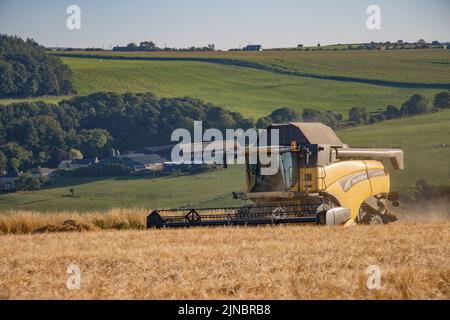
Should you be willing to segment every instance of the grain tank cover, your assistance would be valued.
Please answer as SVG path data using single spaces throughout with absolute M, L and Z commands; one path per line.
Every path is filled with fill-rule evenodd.
M 285 146 L 289 146 L 294 139 L 298 145 L 328 145 L 336 147 L 343 147 L 345 146 L 331 128 L 321 123 L 292 122 L 287 124 L 275 124 L 268 127 L 269 131 L 273 129 L 279 129 L 280 139 L 280 145 Z

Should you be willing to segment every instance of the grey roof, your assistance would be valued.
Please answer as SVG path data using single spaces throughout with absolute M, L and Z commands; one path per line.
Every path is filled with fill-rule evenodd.
M 274 124 L 269 127 L 269 129 L 280 129 L 280 145 L 289 145 L 291 140 L 295 139 L 297 143 L 302 144 L 311 144 L 339 146 L 344 146 L 344 145 L 334 131 L 329 127 L 321 123 L 293 122 L 286 124 Z
M 128 154 L 126 155 L 118 156 L 102 159 L 101 163 L 106 164 L 118 164 L 125 165 L 129 167 L 133 167 L 138 166 L 152 164 L 163 163 L 167 161 L 167 160 L 163 158 L 156 154 Z
M 71 162 L 71 164 L 84 165 L 89 165 L 96 162 L 96 159 L 94 158 L 86 158 L 84 159 L 73 159 Z
M 123 151 L 123 155 L 136 154 L 154 154 L 154 153 L 158 154 L 163 153 L 168 150 L 170 152 L 175 145 L 176 144 L 172 144 L 170 145 L 152 146 L 148 147 L 144 147 L 133 150 L 128 150 L 124 152 Z
M 242 49 L 245 51 L 258 51 L 262 49 L 262 45 L 248 45 Z
M 167 160 L 163 158 L 156 154 L 130 154 L 125 156 L 122 158 L 127 158 L 137 163 L 142 164 L 150 164 L 163 163 L 167 161 Z

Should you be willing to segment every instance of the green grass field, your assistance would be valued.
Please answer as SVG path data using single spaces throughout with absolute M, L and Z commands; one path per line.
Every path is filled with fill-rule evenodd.
M 190 176 L 176 177 L 167 177 L 154 179 L 146 178 L 110 178 L 99 180 L 76 178 L 56 178 L 50 188 L 35 192 L 22 192 L 0 195 L 0 210 L 17 209 L 48 211 L 79 211 L 102 210 L 118 207 L 125 208 L 153 208 L 158 207 L 163 208 L 189 205 L 199 207 L 224 206 L 238 206 L 243 202 L 231 199 L 231 191 L 240 191 L 243 183 L 243 168 L 239 166 L 231 166 L 225 170 Z M 424 179 L 433 184 L 444 184 L 450 182 L 450 168 L 448 164 L 450 157 L 450 110 L 444 112 L 383 122 L 373 125 L 342 130 L 338 132 L 343 141 L 355 147 L 401 147 L 405 152 L 405 170 L 393 172 L 392 179 L 393 189 L 403 193 L 418 180 Z M 69 188 L 75 188 L 75 197 L 69 197 Z
M 68 178 L 58 177 L 53 180 L 50 188 L 35 192 L 20 192 L 0 195 L 0 210 L 15 209 L 46 211 L 81 211 L 104 210 L 110 208 L 168 208 L 188 205 L 207 207 L 214 205 L 224 206 L 239 205 L 242 201 L 232 200 L 231 192 L 241 190 L 243 182 L 243 169 L 239 166 L 232 166 L 228 169 L 190 176 L 153 178 L 108 178 L 97 180 L 89 178 Z M 70 197 L 69 188 L 75 189 L 74 197 Z
M 151 91 L 162 97 L 189 96 L 201 99 L 232 110 L 240 112 L 244 115 L 256 118 L 267 115 L 276 108 L 282 106 L 287 106 L 300 110 L 307 108 L 312 108 L 338 111 L 345 114 L 352 106 L 361 105 L 373 110 L 384 108 L 389 104 L 400 105 L 413 94 L 421 92 L 427 95 L 430 99 L 438 90 L 387 88 L 382 89 L 378 86 L 362 84 L 303 78 L 276 74 L 269 72 L 239 67 L 200 62 L 186 62 L 130 61 L 65 58 L 64 60 L 75 72 L 75 86 L 80 94 L 87 94 L 98 91 L 131 92 Z
M 332 80 L 327 80 L 281 74 L 264 70 L 206 62 L 190 61 L 169 61 L 121 60 L 74 58 L 63 57 L 63 61 L 69 65 L 74 73 L 74 83 L 79 95 L 83 95 L 99 91 L 129 92 L 139 92 L 150 91 L 162 97 L 189 96 L 207 101 L 256 119 L 269 113 L 280 106 L 301 110 L 307 108 L 338 111 L 345 115 L 352 106 L 365 106 L 371 111 L 383 109 L 389 104 L 399 106 L 413 94 L 422 93 L 431 100 L 435 94 L 444 89 L 407 88 L 396 86 L 387 86 Z M 242 52 L 187 53 L 101 52 L 75 52 L 82 55 L 95 54 L 118 57 L 152 58 L 203 59 L 229 59 L 256 62 L 265 66 L 281 68 L 288 71 L 316 74 L 323 76 L 349 76 L 358 78 L 419 83 L 450 83 L 450 50 L 403 50 L 399 51 L 316 51 L 312 52 L 296 51 L 267 51 L 262 53 Z M 47 97 L 43 99 L 55 103 L 59 98 Z M 10 103 L 15 100 L 0 100 L 0 104 Z M 42 100 L 41 98 L 28 100 Z
M 442 112 L 402 119 L 381 122 L 377 124 L 343 130 L 338 133 L 342 140 L 354 147 L 401 147 L 404 152 L 405 158 L 405 171 L 392 171 L 392 180 L 393 188 L 404 192 L 408 187 L 414 185 L 417 180 L 424 180 L 437 185 L 450 183 L 450 167 L 449 163 L 450 155 L 450 110 Z
M 75 87 L 79 94 L 83 95 L 99 91 L 130 92 L 142 92 L 151 91 L 161 97 L 190 96 L 219 105 L 231 110 L 241 112 L 244 116 L 256 118 L 267 115 L 280 106 L 301 110 L 308 108 L 339 111 L 345 115 L 352 106 L 365 106 L 372 111 L 383 109 L 390 103 L 399 106 L 415 93 L 423 93 L 431 100 L 439 90 L 431 89 L 407 89 L 395 87 L 383 87 L 367 84 L 315 79 L 284 75 L 254 69 L 201 62 L 179 62 L 107 60 L 72 58 L 63 58 L 73 71 Z
M 69 54 L 116 56 L 150 58 L 160 57 L 185 58 L 226 59 L 252 61 L 271 66 L 278 66 L 290 70 L 313 74 L 329 76 L 333 75 L 346 76 L 368 79 L 374 79 L 418 83 L 445 83 L 450 84 L 450 51 L 441 49 L 429 49 L 425 50 L 405 50 L 371 51 L 362 50 L 354 51 L 277 51 L 251 52 L 107 52 L 69 52 Z

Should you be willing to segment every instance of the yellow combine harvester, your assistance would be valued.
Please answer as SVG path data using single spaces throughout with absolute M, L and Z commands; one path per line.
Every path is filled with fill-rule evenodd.
M 397 221 L 396 217 L 388 212 L 386 200 L 391 201 L 394 207 L 399 205 L 398 194 L 390 191 L 390 178 L 384 162 L 389 159 L 394 169 L 403 169 L 403 152 L 397 149 L 350 148 L 343 144 L 331 128 L 319 123 L 288 123 L 268 127 L 269 137 L 271 130 L 279 130 L 280 143 L 272 146 L 270 140 L 267 147 L 247 149 L 246 156 L 246 173 L 244 192 L 233 193 L 234 197 L 250 201 L 251 205 L 235 208 L 222 208 L 155 210 L 147 218 L 148 228 L 229 225 L 250 225 L 300 223 L 314 223 L 324 225 L 352 225 L 356 223 L 371 224 L 381 224 Z M 277 153 L 279 169 L 275 175 L 261 175 L 262 166 L 259 160 L 256 164 L 250 164 L 249 158 L 252 152 L 258 152 L 260 148 L 265 148 L 268 153 Z

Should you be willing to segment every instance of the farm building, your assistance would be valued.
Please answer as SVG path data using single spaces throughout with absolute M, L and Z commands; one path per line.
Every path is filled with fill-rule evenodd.
M 18 172 L 13 171 L 9 171 L 7 172 L 3 172 L 3 173 L 0 177 L 0 190 L 15 190 L 16 188 L 17 179 L 18 179 L 20 175 Z
M 263 49 L 262 45 L 248 45 L 241 50 L 245 51 L 263 51 Z
M 158 171 L 163 170 L 164 164 L 167 160 L 155 154 L 150 154 L 136 153 L 134 154 L 129 154 L 120 156 L 110 157 L 102 160 L 99 164 L 106 165 L 120 165 L 131 169 L 136 172 L 141 171 L 147 170 L 152 171 Z
M 155 154 L 163 158 L 165 158 L 170 159 L 172 150 L 175 145 L 173 144 L 171 145 L 163 145 L 159 146 L 143 147 L 135 150 L 131 150 L 123 152 L 123 155 L 126 156 L 137 154 L 144 154 L 148 155 L 151 154 Z
M 46 168 L 34 168 L 29 171 L 29 172 L 34 178 L 47 177 L 53 176 L 55 173 L 56 169 Z
M 61 161 L 58 166 L 58 169 L 70 169 L 74 170 L 91 166 L 99 162 L 98 158 L 97 157 L 93 158 L 77 159 Z

